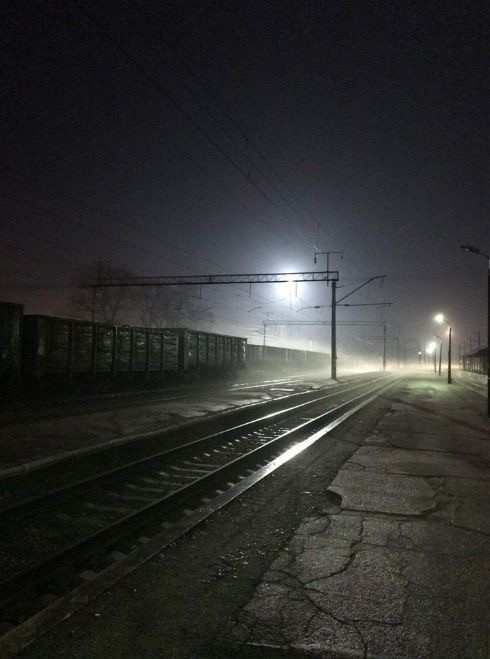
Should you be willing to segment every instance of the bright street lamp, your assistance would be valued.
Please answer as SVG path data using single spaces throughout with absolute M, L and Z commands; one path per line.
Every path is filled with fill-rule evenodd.
M 448 346 L 448 384 L 452 384 L 451 369 L 451 350 L 452 328 L 450 322 L 446 319 L 442 313 L 439 313 L 434 316 L 435 321 L 440 324 L 444 322 L 449 326 L 448 337 L 449 337 Z
M 467 251 L 482 257 L 486 259 L 488 264 L 488 278 L 487 301 L 487 366 L 486 364 L 487 372 L 487 416 L 490 417 L 490 256 L 479 249 L 478 248 L 468 244 L 464 244 L 460 247 L 465 251 Z

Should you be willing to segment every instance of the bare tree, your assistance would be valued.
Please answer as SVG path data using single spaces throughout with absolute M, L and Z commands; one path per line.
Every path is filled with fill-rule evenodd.
M 129 287 L 87 288 L 83 286 L 99 277 L 107 276 L 116 277 L 130 277 L 134 274 L 122 268 L 115 268 L 99 263 L 78 274 L 77 281 L 78 288 L 70 299 L 71 306 L 75 314 L 84 319 L 114 324 L 118 322 L 128 322 L 131 315 L 132 298 Z
M 211 310 L 198 302 L 184 290 L 177 288 L 152 286 L 154 287 L 141 287 L 133 291 L 132 296 L 133 304 L 137 314 L 138 322 L 145 326 L 156 327 L 167 327 L 190 326 L 197 329 L 212 329 L 214 318 Z

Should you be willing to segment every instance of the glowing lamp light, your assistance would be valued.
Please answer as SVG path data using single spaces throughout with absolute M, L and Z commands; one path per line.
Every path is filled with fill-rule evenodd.
M 437 323 L 441 323 L 445 321 L 444 316 L 442 313 L 439 313 L 435 315 L 434 319 Z
M 287 294 L 290 298 L 294 297 L 295 299 L 297 296 L 297 282 L 294 281 L 295 277 L 294 274 L 292 274 L 287 276 L 287 280 L 286 284 L 287 288 Z
M 426 349 L 427 354 L 431 354 L 435 351 L 436 347 L 436 343 L 434 342 L 430 342 L 432 343 L 429 343 Z

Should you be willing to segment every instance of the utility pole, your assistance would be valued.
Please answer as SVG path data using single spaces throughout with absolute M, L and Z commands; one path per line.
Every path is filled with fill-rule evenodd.
M 386 371 L 386 353 L 387 333 L 387 323 L 384 323 L 383 326 L 383 371 Z
M 435 333 L 435 337 L 439 342 L 439 360 L 438 375 L 441 376 L 442 360 L 442 353 L 443 341 L 442 337 L 436 334 Z M 435 353 L 436 355 L 437 353 L 437 348 L 436 346 Z M 461 346 L 461 344 L 458 345 Z
M 94 323 L 96 319 L 96 289 L 94 286 L 92 289 L 92 298 L 91 313 L 91 317 L 92 323 Z M 103 262 L 99 261 L 97 263 L 97 281 L 101 280 L 102 263 Z
M 264 329 L 263 334 L 263 345 L 265 348 L 266 342 L 266 338 L 267 326 L 269 323 L 269 318 L 272 314 L 272 312 L 266 312 L 266 320 L 263 321 L 263 325 Z
M 331 315 L 331 379 L 336 380 L 337 378 L 337 357 L 336 334 L 336 281 L 332 281 L 332 292 Z M 343 251 L 318 251 L 318 239 L 317 241 L 317 246 L 313 255 L 315 265 L 317 262 L 317 257 L 320 255 L 325 255 L 327 260 L 327 272 L 329 267 L 330 254 L 339 255 L 343 259 Z
M 337 356 L 336 333 L 336 281 L 332 281 L 332 289 L 331 312 L 331 379 L 336 380 L 337 378 Z
M 449 332 L 448 353 L 448 384 L 452 383 L 451 369 L 452 351 L 452 327 L 453 326 L 449 325 Z
M 336 333 L 336 307 L 342 302 L 356 292 L 374 280 L 379 279 L 383 281 L 386 275 L 382 275 L 378 276 L 374 276 L 370 278 L 339 299 L 340 300 L 336 300 L 336 284 L 337 280 L 332 280 L 332 312 L 331 316 L 332 320 L 331 339 L 331 375 L 332 379 L 336 379 L 337 375 L 337 356 Z M 328 252 L 327 257 L 328 259 Z

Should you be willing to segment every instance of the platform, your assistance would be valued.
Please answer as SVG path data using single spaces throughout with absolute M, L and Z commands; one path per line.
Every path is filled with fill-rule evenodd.
M 291 540 L 272 563 L 251 598 L 236 617 L 231 632 L 238 647 L 250 657 L 305 653 L 325 657 L 489 657 L 490 607 L 490 438 L 488 420 L 460 403 L 458 388 L 450 388 L 436 379 L 415 378 L 397 390 L 390 408 L 375 430 L 342 467 L 329 487 L 331 505 L 320 515 L 303 518 Z

